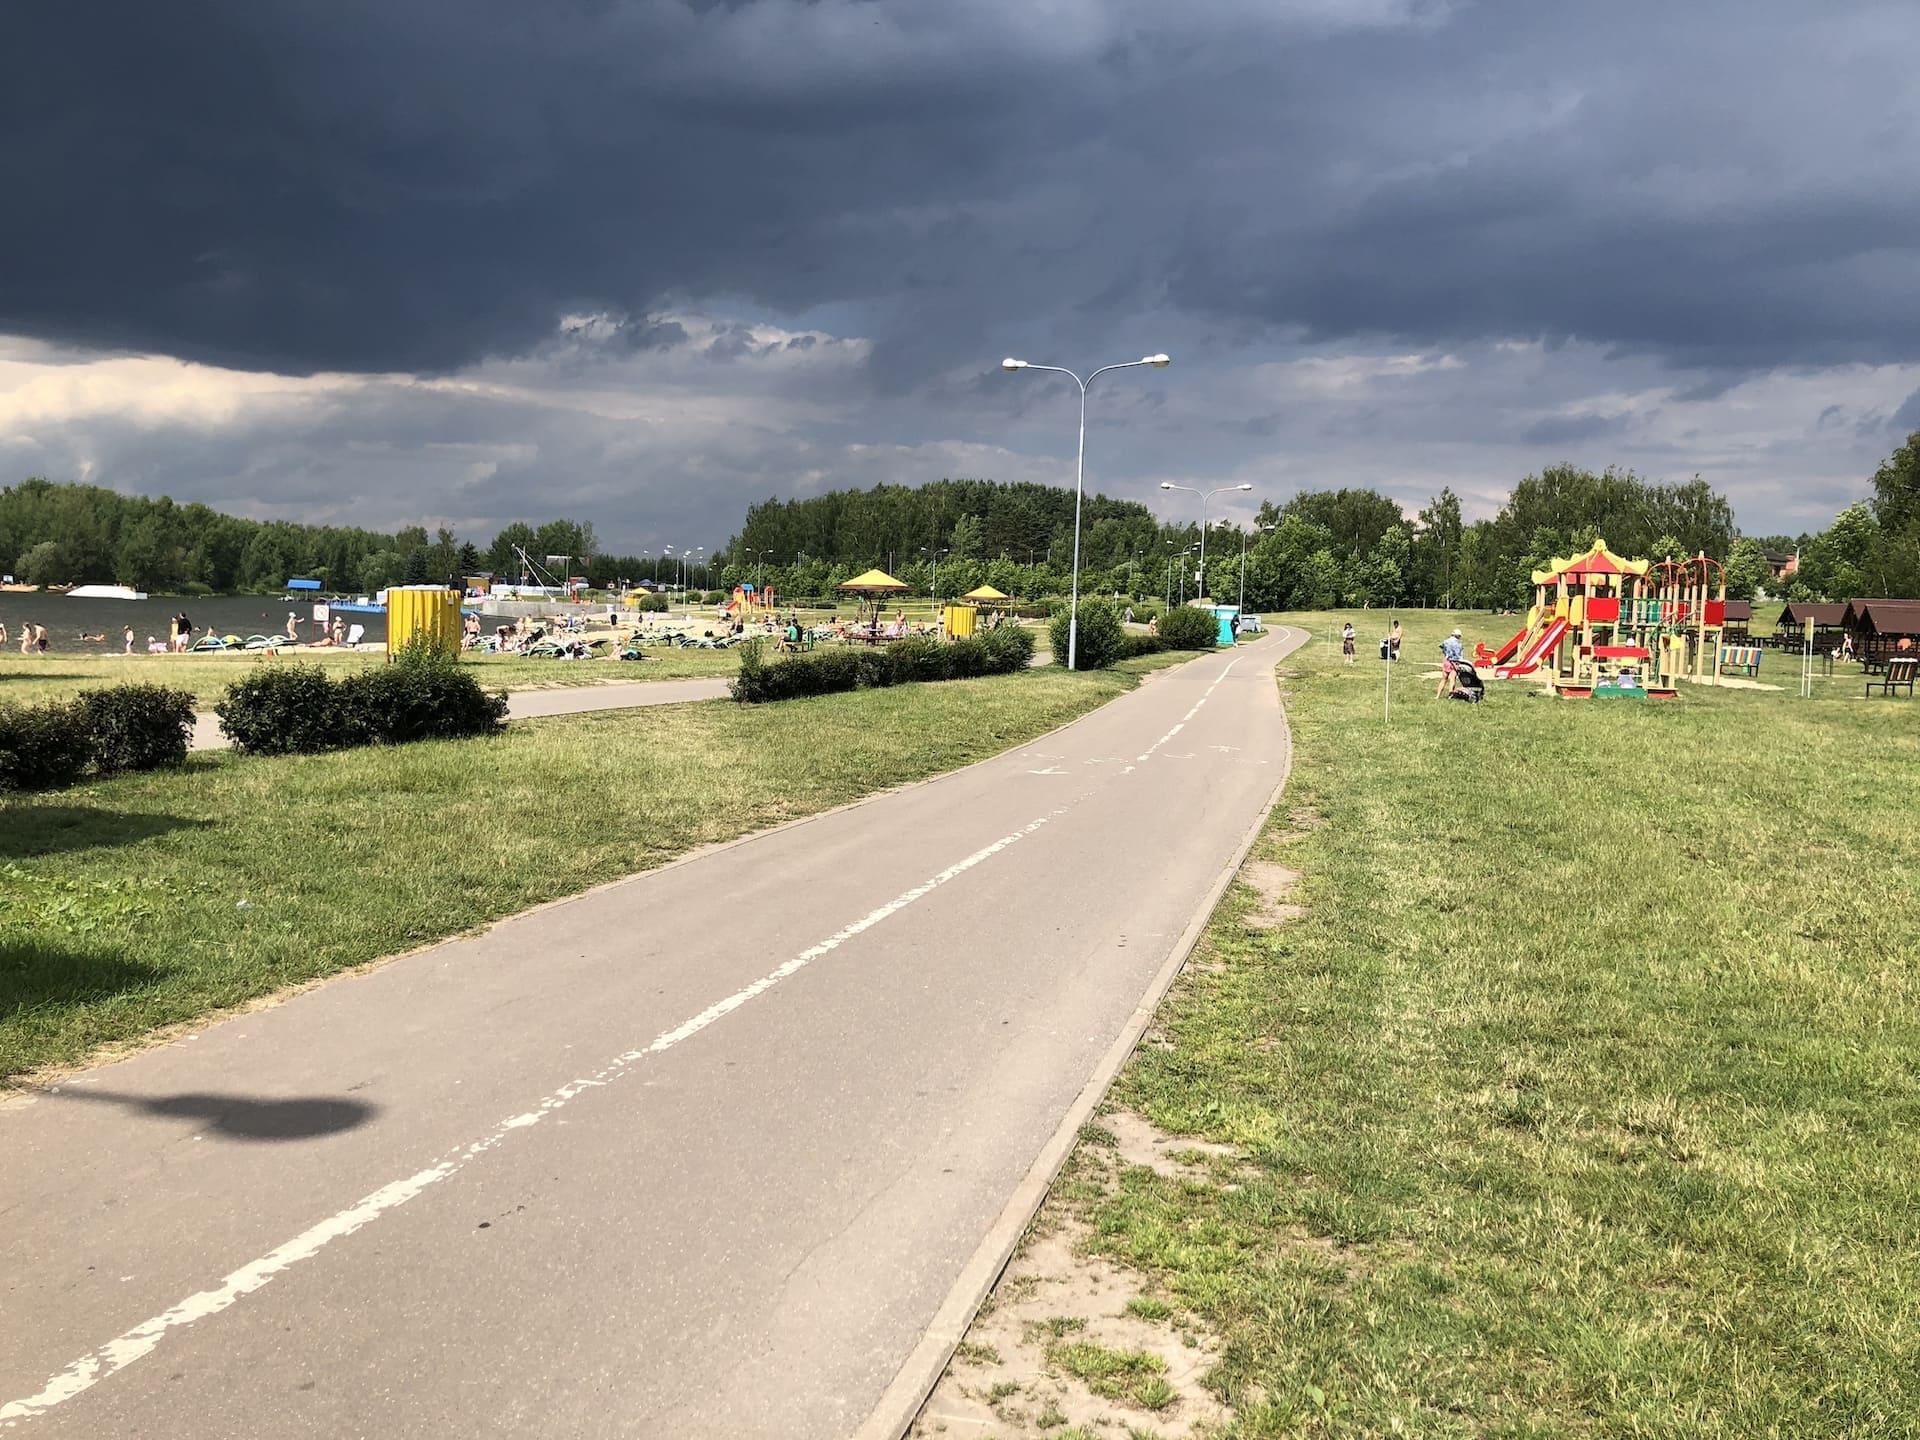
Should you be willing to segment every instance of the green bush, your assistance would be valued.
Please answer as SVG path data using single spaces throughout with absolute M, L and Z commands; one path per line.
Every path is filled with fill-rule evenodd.
M 670 607 L 667 598 L 663 595 L 647 592 L 641 592 L 636 595 L 630 595 L 631 608 L 640 613 L 665 613 Z
M 735 699 L 747 704 L 903 684 L 1018 672 L 1029 664 L 1034 648 L 1032 633 L 1006 626 L 1000 630 L 947 642 L 918 636 L 875 649 L 832 648 L 767 660 L 764 641 L 752 641 L 742 649 L 740 670 L 730 689 Z
M 215 708 L 223 733 L 243 752 L 267 755 L 317 752 L 369 743 L 372 737 L 365 729 L 349 729 L 339 704 L 335 684 L 318 665 L 294 663 L 261 665 L 230 686 Z
M 381 743 L 398 744 L 433 738 L 455 738 L 497 731 L 506 722 L 507 702 L 503 692 L 488 692 L 454 655 L 423 646 L 404 648 L 393 663 L 351 675 L 334 684 L 336 698 L 346 734 L 364 734 Z
M 147 771 L 184 764 L 194 723 L 194 696 L 188 692 L 150 684 L 129 684 L 84 692 L 78 700 L 95 770 L 102 774 Z
M 226 697 L 215 707 L 224 733 L 243 751 L 256 754 L 316 753 L 374 743 L 401 744 L 423 739 L 460 737 L 495 732 L 505 724 L 507 701 L 503 692 L 488 692 L 457 658 L 418 641 L 404 648 L 389 664 L 333 680 L 316 666 L 296 664 L 264 666 L 229 687 Z
M 77 783 L 84 775 L 91 757 L 91 748 L 83 721 L 83 704 L 75 699 L 32 706 L 0 704 L 0 791 L 49 789 Z
M 1153 634 L 1127 633 L 1123 638 L 1124 644 L 1123 659 L 1166 652 L 1170 648 L 1160 636 Z
M 1158 621 L 1158 635 L 1169 649 L 1188 650 L 1209 650 L 1217 648 L 1218 622 L 1212 612 L 1189 606 L 1175 607 Z
M 151 770 L 184 763 L 193 722 L 193 698 L 190 693 L 153 685 L 129 685 L 86 691 L 76 698 L 31 706 L 0 705 L 0 791 L 57 788 L 77 783 L 88 776 Z
M 1015 673 L 1030 666 L 1037 645 L 1033 631 L 1025 627 L 1009 624 L 1003 624 L 999 627 L 977 632 L 975 638 L 988 653 L 992 673 Z
M 1106 668 L 1123 657 L 1125 633 L 1118 612 L 1110 602 L 1098 599 L 1082 599 L 1079 606 L 1076 666 L 1080 669 Z M 1061 605 L 1050 622 L 1050 634 L 1054 663 L 1064 667 L 1068 662 L 1070 614 L 1068 605 Z

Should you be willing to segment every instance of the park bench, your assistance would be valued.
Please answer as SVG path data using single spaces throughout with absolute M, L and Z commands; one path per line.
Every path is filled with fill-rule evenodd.
M 1721 645 L 1719 653 L 1719 663 L 1722 671 L 1739 670 L 1750 676 L 1757 674 L 1764 654 L 1758 645 Z
M 1865 687 L 1866 696 L 1870 696 L 1877 690 L 1890 697 L 1898 690 L 1903 689 L 1910 697 L 1914 695 L 1916 667 L 1920 667 L 1920 657 L 1902 656 L 1888 658 L 1885 663 L 1885 673 L 1879 680 L 1867 679 Z

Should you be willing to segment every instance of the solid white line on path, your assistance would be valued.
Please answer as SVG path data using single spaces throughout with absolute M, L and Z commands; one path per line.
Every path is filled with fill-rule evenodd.
M 155 1350 L 167 1333 L 218 1313 L 271 1282 L 278 1274 L 458 1173 L 472 1160 L 499 1145 L 511 1132 L 533 1126 L 586 1090 L 611 1084 L 635 1063 L 678 1045 L 869 929 L 1040 829 L 1064 810 L 1056 810 L 987 845 L 789 959 L 780 966 L 637 1049 L 626 1051 L 592 1076 L 571 1081 L 529 1109 L 502 1122 L 484 1136 L 410 1176 L 383 1186 L 260 1258 L 231 1272 L 214 1288 L 193 1294 L 163 1313 L 136 1326 L 55 1374 L 37 1394 L 0 1405 L 0 1427 L 9 1429 L 75 1397 Z

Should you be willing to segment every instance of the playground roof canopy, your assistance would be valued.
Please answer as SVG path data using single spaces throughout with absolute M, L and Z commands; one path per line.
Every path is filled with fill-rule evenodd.
M 1613 553 L 1602 539 L 1598 539 L 1592 549 L 1581 555 L 1551 558 L 1548 569 L 1533 572 L 1532 579 L 1535 584 L 1551 583 L 1561 578 L 1580 579 L 1597 576 L 1645 576 L 1651 563 L 1644 560 L 1630 560 Z
M 905 591 L 910 588 L 906 584 L 886 573 L 874 568 L 839 585 L 838 590 L 852 593 L 883 594 Z
M 963 600 L 989 603 L 1006 601 L 1011 598 L 991 585 L 984 584 L 962 595 Z

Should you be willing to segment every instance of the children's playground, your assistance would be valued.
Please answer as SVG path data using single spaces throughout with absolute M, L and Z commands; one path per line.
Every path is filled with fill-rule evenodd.
M 1654 561 L 1618 556 L 1601 540 L 1583 554 L 1551 560 L 1546 569 L 1533 571 L 1534 600 L 1520 629 L 1496 650 L 1480 643 L 1472 659 L 1500 680 L 1537 678 L 1546 690 L 1565 698 L 1673 700 L 1683 682 L 1714 685 L 1731 669 L 1751 674 L 1759 667 L 1756 647 L 1723 645 L 1727 616 L 1725 571 L 1720 562 L 1702 553 L 1689 558 Z

